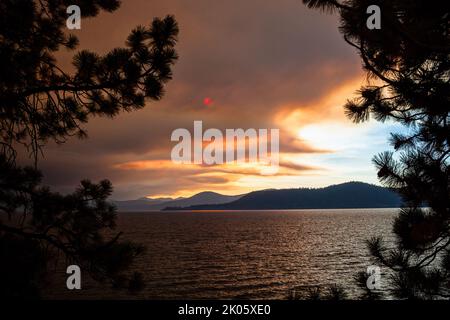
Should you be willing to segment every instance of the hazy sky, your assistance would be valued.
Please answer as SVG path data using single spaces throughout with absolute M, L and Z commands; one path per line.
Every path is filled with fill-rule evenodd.
M 180 27 L 178 51 L 180 57 L 174 68 L 174 79 L 167 85 L 165 97 L 161 101 L 150 103 L 142 110 L 121 115 L 112 120 L 95 118 L 87 125 L 89 140 L 72 139 L 62 146 L 49 145 L 41 165 L 45 175 L 45 182 L 63 191 L 72 191 L 82 178 L 96 180 L 109 178 L 115 186 L 114 199 L 130 199 L 144 196 L 189 195 L 205 190 L 236 194 L 264 188 L 293 188 L 307 186 L 321 186 L 353 180 L 376 183 L 376 172 L 371 163 L 373 155 L 389 148 L 386 143 L 389 132 L 396 128 L 391 125 L 372 122 L 362 125 L 355 125 L 345 118 L 342 106 L 354 93 L 365 80 L 357 53 L 343 41 L 337 29 L 337 17 L 310 10 L 303 6 L 300 0 L 280 0 L 276 1 L 242 0 L 215 1 L 207 0 L 126 0 L 114 14 L 103 13 L 97 18 L 82 21 L 82 30 L 76 32 L 81 41 L 81 47 L 104 53 L 115 47 L 123 46 L 128 33 L 137 25 L 148 25 L 155 16 L 175 15 Z M 223 166 L 202 166 L 174 165 L 170 160 L 170 152 L 175 143 L 170 141 L 171 132 L 179 127 L 193 131 L 193 120 L 202 120 L 204 128 L 280 128 L 281 168 L 277 175 L 263 176 L 251 168 L 238 168 Z M 66 66 L 71 54 L 64 53 L 60 60 Z M 209 98 L 208 105 L 203 104 L 205 98 Z

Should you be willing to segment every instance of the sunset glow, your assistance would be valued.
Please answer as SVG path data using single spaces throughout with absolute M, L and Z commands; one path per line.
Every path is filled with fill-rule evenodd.
M 140 0 L 132 3 L 124 2 L 121 8 L 114 16 L 105 14 L 94 21 L 87 20 L 80 32 L 80 42 L 84 48 L 102 52 L 122 45 L 129 30 L 135 25 L 148 23 L 148 15 L 166 15 L 168 6 L 180 24 L 179 60 L 174 67 L 174 76 L 168 85 L 166 94 L 161 101 L 151 103 L 140 111 L 121 114 L 112 122 L 107 119 L 93 119 L 87 126 L 89 139 L 81 142 L 74 139 L 61 146 L 50 146 L 42 164 L 48 184 L 70 191 L 86 175 L 95 180 L 110 177 L 115 186 L 114 199 L 129 199 L 155 195 L 186 196 L 207 190 L 231 194 L 239 194 L 257 189 L 320 186 L 353 180 L 376 183 L 376 175 L 370 161 L 372 156 L 386 147 L 386 132 L 380 124 L 355 125 L 345 117 L 343 105 L 365 81 L 358 58 L 342 40 L 336 28 L 337 21 L 335 17 L 309 12 L 295 1 L 288 1 L 281 6 L 275 3 L 239 4 L 239 10 L 233 5 L 225 3 L 219 6 L 207 6 L 211 11 L 199 10 L 204 5 L 199 2 L 187 7 L 182 1 L 152 2 Z M 175 144 L 170 139 L 172 131 L 180 127 L 191 131 L 194 120 L 202 120 L 205 128 L 216 128 L 224 133 L 227 128 L 274 128 L 280 131 L 280 170 L 275 174 L 267 174 L 260 163 L 210 165 L 176 164 L 170 161 L 171 151 Z M 234 25 L 240 21 L 250 24 L 237 32 Z M 278 16 L 284 24 L 273 25 L 271 16 Z M 62 63 L 70 66 L 70 56 L 61 55 Z M 365 142 L 369 135 L 374 142 L 369 145 Z M 304 29 L 305 18 L 310 26 Z M 249 13 L 254 19 L 248 22 Z M 272 42 L 262 41 L 271 37 Z M 203 142 L 204 147 L 211 142 Z M 111 35 L 106 38 L 100 34 Z

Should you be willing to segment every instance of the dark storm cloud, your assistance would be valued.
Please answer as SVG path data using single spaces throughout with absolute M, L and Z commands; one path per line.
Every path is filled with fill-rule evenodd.
M 299 0 L 264 1 L 256 0 L 237 1 L 185 0 L 173 0 L 155 1 L 137 0 L 123 2 L 122 7 L 113 14 L 102 13 L 97 19 L 82 21 L 82 29 L 79 33 L 82 48 L 87 48 L 103 53 L 115 47 L 122 46 L 130 30 L 139 24 L 148 24 L 154 16 L 175 15 L 180 27 L 178 51 L 180 58 L 174 69 L 174 78 L 167 87 L 167 93 L 162 101 L 150 104 L 143 110 L 118 116 L 115 120 L 93 118 L 87 127 L 90 136 L 88 140 L 79 141 L 71 140 L 62 147 L 49 146 L 50 151 L 42 163 L 47 182 L 55 186 L 66 187 L 85 177 L 96 179 L 107 176 L 115 183 L 117 192 L 123 195 L 136 196 L 153 193 L 167 193 L 176 191 L 179 184 L 205 183 L 208 189 L 208 180 L 204 178 L 180 177 L 169 180 L 170 170 L 145 174 L 117 169 L 113 166 L 118 163 L 159 159 L 169 159 L 173 144 L 170 140 L 170 133 L 177 128 L 186 128 L 192 131 L 193 120 L 203 120 L 205 128 L 276 128 L 275 115 L 281 110 L 300 108 L 320 99 L 335 87 L 355 77 L 359 69 L 358 60 L 341 38 L 337 30 L 337 18 L 306 9 Z M 280 136 L 281 152 L 322 152 L 313 147 L 302 144 L 284 130 L 285 134 Z M 205 97 L 210 97 L 215 102 L 210 106 L 205 106 L 202 102 Z M 60 57 L 63 64 L 68 65 L 69 54 L 65 53 Z M 209 183 L 227 182 L 223 176 Z

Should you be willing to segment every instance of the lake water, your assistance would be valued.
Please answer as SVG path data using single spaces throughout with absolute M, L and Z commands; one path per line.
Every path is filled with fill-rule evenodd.
M 351 297 L 357 297 L 358 289 L 353 278 L 358 271 L 363 271 L 371 264 L 364 240 L 379 234 L 392 241 L 392 222 L 398 209 L 346 209 L 342 210 L 307 210 L 188 212 L 120 213 L 118 220 L 118 230 L 125 231 L 125 238 L 145 244 L 147 251 L 136 261 L 136 268 L 144 274 L 147 286 L 139 295 L 129 296 L 101 287 L 89 281 L 83 281 L 83 289 L 79 291 L 68 291 L 65 287 L 65 281 L 56 281 L 48 294 L 48 298 L 108 298 L 172 299 L 286 299 L 292 289 L 337 284 L 342 285 Z

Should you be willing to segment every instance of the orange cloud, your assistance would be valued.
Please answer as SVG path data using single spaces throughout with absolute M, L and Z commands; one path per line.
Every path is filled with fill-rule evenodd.
M 117 164 L 112 167 L 122 170 L 143 171 L 157 171 L 168 170 L 175 174 L 181 174 L 185 172 L 191 175 L 214 172 L 215 173 L 223 173 L 237 175 L 243 175 L 266 176 L 261 173 L 266 166 L 266 165 L 259 163 L 236 163 L 238 162 L 211 165 L 197 164 L 178 164 L 168 160 L 145 160 L 141 161 L 133 161 Z M 270 175 L 280 176 L 299 175 L 304 171 L 319 170 L 319 168 L 298 164 L 287 161 L 281 160 L 279 164 L 280 169 L 276 174 Z

